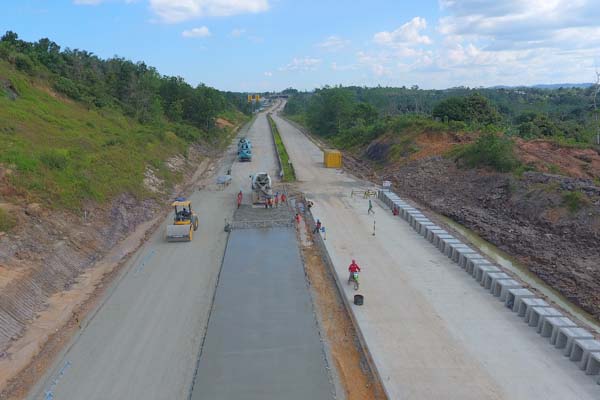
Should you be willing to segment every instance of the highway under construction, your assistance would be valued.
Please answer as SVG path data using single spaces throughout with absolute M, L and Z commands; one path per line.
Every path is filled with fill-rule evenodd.
M 200 223 L 190 242 L 168 243 L 163 235 L 171 216 L 132 257 L 97 309 L 82 322 L 82 328 L 27 396 L 31 399 L 363 399 L 345 383 L 346 366 L 333 356 L 328 335 L 321 322 L 326 316 L 315 305 L 314 283 L 306 276 L 307 261 L 300 249 L 306 240 L 316 243 L 336 289 L 330 296 L 342 298 L 341 310 L 351 319 L 357 334 L 347 343 L 361 353 L 360 366 L 390 399 L 597 399 L 600 394 L 596 379 L 578 369 L 583 359 L 596 360 L 600 350 L 575 344 L 582 354 L 578 363 L 571 361 L 507 307 L 435 246 L 423 234 L 393 211 L 395 204 L 385 196 L 371 197 L 371 193 L 382 193 L 381 182 L 366 182 L 343 170 L 323 167 L 323 153 L 318 144 L 279 114 L 283 101 L 270 109 L 299 181 L 293 184 L 279 183 L 280 169 L 266 113 L 261 113 L 239 134 L 252 141 L 252 160 L 237 161 L 237 137 L 210 176 L 189 196 Z M 271 175 L 275 192 L 287 193 L 288 200 L 274 208 L 252 205 L 251 176 L 259 171 Z M 359 291 L 348 285 L 348 265 L 353 258 L 361 267 Z M 325 228 L 310 236 L 317 217 Z M 364 305 L 353 305 L 354 294 L 363 295 Z M 228 185 L 216 184 L 218 176 L 229 175 Z M 235 198 L 241 190 L 244 196 L 238 209 Z M 419 211 L 416 205 L 403 202 L 407 209 Z

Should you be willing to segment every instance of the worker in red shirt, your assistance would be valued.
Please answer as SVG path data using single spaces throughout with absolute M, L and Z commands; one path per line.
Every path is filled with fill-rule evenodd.
M 284 203 L 286 202 L 286 197 L 285 193 L 282 193 L 281 196 L 281 202 Z
M 353 274 L 357 272 L 360 272 L 360 268 L 353 258 L 351 265 L 350 263 L 348 268 L 349 272 L 349 277 L 348 281 L 349 283 L 352 282 L 353 278 Z
M 237 195 L 237 209 L 238 207 L 239 209 L 242 202 L 243 198 L 243 194 L 241 189 Z

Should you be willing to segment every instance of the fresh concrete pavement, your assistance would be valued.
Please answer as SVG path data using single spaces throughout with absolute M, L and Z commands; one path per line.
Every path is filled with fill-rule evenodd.
M 223 191 L 212 184 L 190 196 L 200 221 L 200 226 L 191 243 L 165 243 L 164 229 L 171 216 L 133 257 L 124 268 L 124 275 L 114 286 L 98 311 L 84 326 L 47 375 L 30 393 L 30 399 L 128 399 L 187 399 L 192 383 L 199 350 L 205 331 L 226 243 L 224 220 L 232 217 L 235 205 L 235 194 L 241 187 L 249 198 L 250 174 L 258 170 L 275 173 L 276 161 L 265 115 L 260 113 L 247 135 L 253 140 L 254 161 L 247 163 L 234 163 L 232 169 L 233 183 Z M 229 159 L 233 159 L 236 147 L 233 143 L 228 152 Z M 221 174 L 227 169 L 227 163 L 222 163 Z
M 322 153 L 317 146 L 286 120 L 273 115 L 294 166 L 301 188 L 314 203 L 313 214 L 322 221 L 327 232 L 326 246 L 340 280 L 347 279 L 347 266 L 353 258 L 363 267 L 360 292 L 365 298 L 365 305 L 352 308 L 387 392 L 392 399 L 599 399 L 600 387 L 558 352 L 495 298 L 486 293 L 475 281 L 466 277 L 463 271 L 404 223 L 374 201 L 375 215 L 367 216 L 367 200 L 351 196 L 351 190 L 368 187 L 368 183 L 362 182 L 347 174 L 322 168 Z M 349 297 L 356 293 L 348 287 L 345 293 Z M 376 221 L 376 231 L 373 237 L 373 222 Z
M 300 256 L 294 227 L 283 228 L 234 230 L 229 239 L 213 307 L 195 381 L 191 400 L 260 400 L 271 399 L 304 400 L 333 399 L 333 387 L 330 382 L 310 296 Z

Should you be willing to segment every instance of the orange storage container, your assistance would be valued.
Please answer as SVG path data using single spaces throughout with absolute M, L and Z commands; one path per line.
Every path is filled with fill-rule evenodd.
M 341 168 L 342 166 L 342 155 L 340 151 L 336 150 L 325 150 L 324 153 L 324 164 L 326 168 Z

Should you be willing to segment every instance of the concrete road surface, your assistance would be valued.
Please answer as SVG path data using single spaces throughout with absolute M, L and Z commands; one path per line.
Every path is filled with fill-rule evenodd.
M 323 153 L 300 132 L 280 117 L 274 116 L 302 187 L 314 203 L 313 214 L 322 221 L 327 233 L 326 245 L 340 279 L 347 280 L 347 266 L 354 257 L 362 268 L 360 293 L 365 296 L 365 306 L 352 308 L 391 399 L 490 399 L 530 400 L 600 399 L 600 388 L 593 379 L 585 374 L 501 303 L 415 232 L 407 224 L 374 202 L 376 215 L 367 215 L 367 200 L 350 196 L 352 189 L 367 188 L 367 184 L 339 171 L 322 168 Z M 347 287 L 346 295 L 350 297 L 355 292 Z M 374 219 L 376 222 L 376 236 L 372 236 Z
M 313 308 L 299 252 L 294 228 L 272 228 L 268 229 L 242 229 L 233 231 L 229 239 L 206 337 L 200 359 L 191 400 L 260 400 L 271 399 L 304 400 L 333 399 L 333 388 L 330 384 Z
M 30 393 L 30 399 L 116 400 L 147 399 L 188 399 L 201 342 L 204 336 L 217 278 L 225 248 L 224 219 L 232 217 L 235 205 L 235 195 L 242 187 L 248 202 L 250 182 L 248 175 L 260 169 L 272 173 L 276 170 L 276 161 L 265 115 L 260 114 L 247 135 L 253 142 L 254 160 L 248 163 L 234 163 L 232 170 L 233 182 L 224 192 L 211 184 L 204 190 L 195 192 L 190 198 L 199 216 L 200 226 L 191 243 L 166 243 L 163 236 L 167 220 L 125 267 L 126 275 L 111 289 L 112 293 L 90 322 L 74 340 L 45 378 Z M 235 143 L 229 149 L 229 157 L 233 158 L 237 148 Z M 228 165 L 222 165 L 221 173 L 227 169 Z

